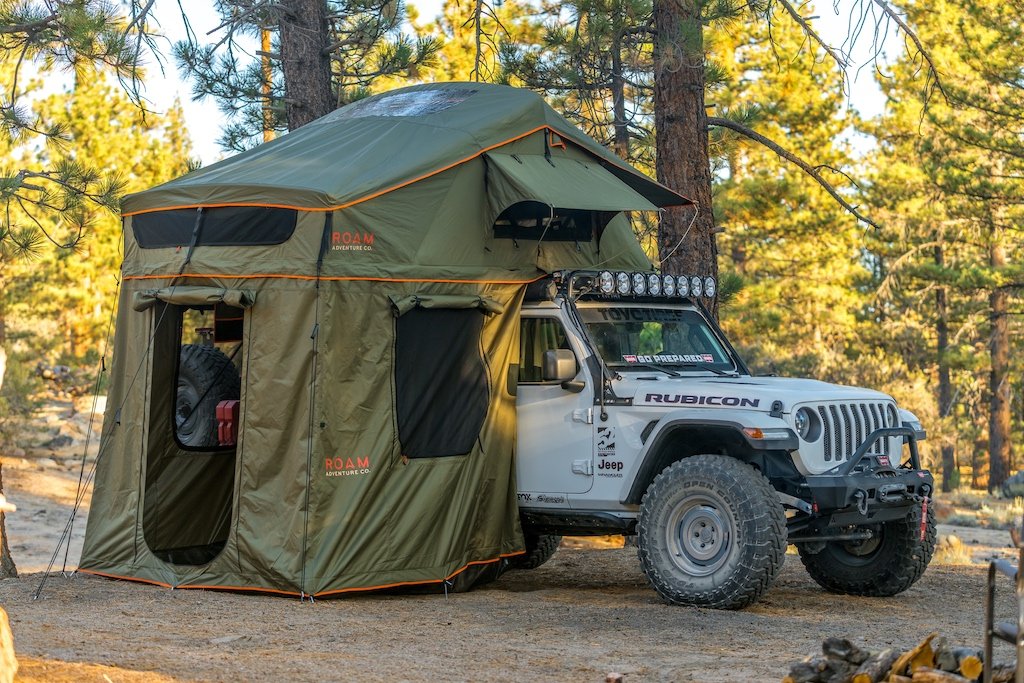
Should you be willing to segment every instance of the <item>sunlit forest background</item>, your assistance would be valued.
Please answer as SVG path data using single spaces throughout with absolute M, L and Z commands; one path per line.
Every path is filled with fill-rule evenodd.
M 701 2 L 708 116 L 726 117 L 775 141 L 827 178 L 843 197 L 880 228 L 858 221 L 806 173 L 768 147 L 720 126 L 709 130 L 722 325 L 755 373 L 808 377 L 884 390 L 919 416 L 930 434 L 923 453 L 948 486 L 987 487 L 993 401 L 1009 401 L 1010 472 L 1024 466 L 1018 445 L 1024 423 L 1020 289 L 1021 232 L 1024 197 L 1024 96 L 1022 7 L 1019 2 L 923 0 L 890 3 L 924 49 L 896 50 L 868 64 L 887 98 L 881 116 L 863 119 L 848 99 L 848 74 L 788 11 L 814 27 L 814 14 L 842 7 L 842 3 Z M 81 42 L 25 48 L 14 31 L 0 32 L 0 230 L 0 341 L 8 357 L 0 402 L 0 441 L 10 438 L 19 421 L 29 420 L 45 392 L 36 366 L 66 365 L 86 392 L 108 358 L 121 256 L 119 197 L 185 174 L 198 163 L 180 106 L 156 112 L 137 96 L 147 68 L 110 59 L 80 61 L 68 69 L 68 54 L 84 54 L 133 20 L 113 5 L 100 23 L 75 25 Z M 508 0 L 490 3 L 447 0 L 436 18 L 394 1 L 329 3 L 337 51 L 331 66 L 338 105 L 409 83 L 478 79 L 534 89 L 574 123 L 653 177 L 657 157 L 652 96 L 652 0 Z M 226 113 L 221 142 L 226 155 L 286 132 L 286 99 L 273 60 L 281 36 L 261 25 L 258 2 L 220 1 L 223 30 L 174 44 L 156 40 L 148 47 Z M 50 13 L 53 3 L 0 1 L 0 25 L 24 27 Z M 637 234 L 658 262 L 652 217 L 636 218 Z M 895 31 L 893 24 L 857 24 L 853 11 L 850 32 Z M 84 16 L 99 3 L 80 2 Z

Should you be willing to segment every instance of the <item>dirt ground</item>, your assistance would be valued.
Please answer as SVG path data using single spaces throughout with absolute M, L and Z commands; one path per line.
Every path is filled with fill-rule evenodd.
M 581 541 L 568 541 L 548 564 L 536 570 L 510 572 L 491 585 L 469 593 L 450 595 L 376 595 L 303 603 L 295 599 L 204 591 L 172 590 L 81 575 L 61 576 L 63 550 L 39 600 L 32 598 L 74 503 L 79 467 L 72 454 L 27 443 L 24 455 L 3 454 L 5 491 L 20 508 L 7 518 L 13 553 L 23 577 L 0 581 L 0 603 L 9 613 L 21 668 L 17 681 L 62 682 L 289 680 L 293 681 L 402 680 L 480 681 L 533 680 L 602 681 L 609 672 L 623 672 L 626 681 L 779 681 L 791 663 L 818 650 L 823 637 L 840 634 L 867 648 L 909 647 L 931 631 L 939 631 L 953 643 L 981 645 L 985 562 L 992 555 L 1011 556 L 1008 532 L 940 526 L 940 535 L 955 534 L 963 540 L 963 553 L 934 562 L 923 579 L 905 594 L 889 599 L 852 598 L 824 593 L 804 572 L 797 557 L 790 555 L 778 581 L 763 601 L 744 611 L 726 612 L 666 606 L 647 585 L 632 548 L 600 547 Z M 1012 586 L 1005 580 L 1000 584 L 998 613 L 1008 620 L 1013 614 Z M 66 415 L 38 439 L 50 439 L 56 430 L 81 429 L 84 418 Z M 76 521 L 70 556 L 72 567 L 77 559 L 88 505 Z M 1012 654 L 1006 646 L 998 652 L 1007 660 Z

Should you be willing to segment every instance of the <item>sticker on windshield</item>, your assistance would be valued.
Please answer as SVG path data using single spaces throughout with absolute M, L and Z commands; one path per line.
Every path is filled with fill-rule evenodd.
M 656 355 L 623 355 L 622 358 L 626 363 L 715 363 L 715 357 L 711 354 L 658 354 Z

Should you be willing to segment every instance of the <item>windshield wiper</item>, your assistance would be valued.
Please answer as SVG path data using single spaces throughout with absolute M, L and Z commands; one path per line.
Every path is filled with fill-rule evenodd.
M 672 377 L 681 377 L 680 374 L 663 366 L 655 364 L 642 362 L 629 362 L 624 369 L 628 369 L 637 367 L 659 371 L 667 374 Z
M 725 371 L 712 367 L 709 365 L 697 363 L 677 363 L 678 367 L 692 368 L 706 370 L 710 371 L 720 376 L 735 377 L 739 375 L 736 371 Z

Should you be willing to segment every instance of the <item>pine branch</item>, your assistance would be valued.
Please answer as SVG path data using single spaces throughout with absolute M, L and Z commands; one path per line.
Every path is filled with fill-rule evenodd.
M 882 226 L 862 214 L 844 198 L 839 193 L 828 181 L 823 178 L 816 168 L 768 138 L 747 127 L 728 119 L 717 117 L 708 117 L 707 122 L 709 126 L 714 126 L 728 129 L 740 134 L 766 147 L 781 157 L 797 166 L 818 183 L 841 207 L 860 221 L 876 229 L 881 229 Z
M 837 64 L 840 68 L 845 70 L 849 65 L 849 61 L 847 57 L 838 51 L 821 38 L 806 19 L 800 15 L 796 8 L 787 0 L 774 0 L 780 4 L 810 39 L 821 47 Z
M 895 22 L 908 38 L 913 42 L 919 53 L 928 65 L 930 74 L 934 80 L 934 84 L 947 103 L 950 102 L 950 98 L 939 77 L 939 73 L 929 53 L 924 47 L 919 38 L 916 34 L 890 5 L 884 0 L 873 0 L 876 5 L 890 18 Z

